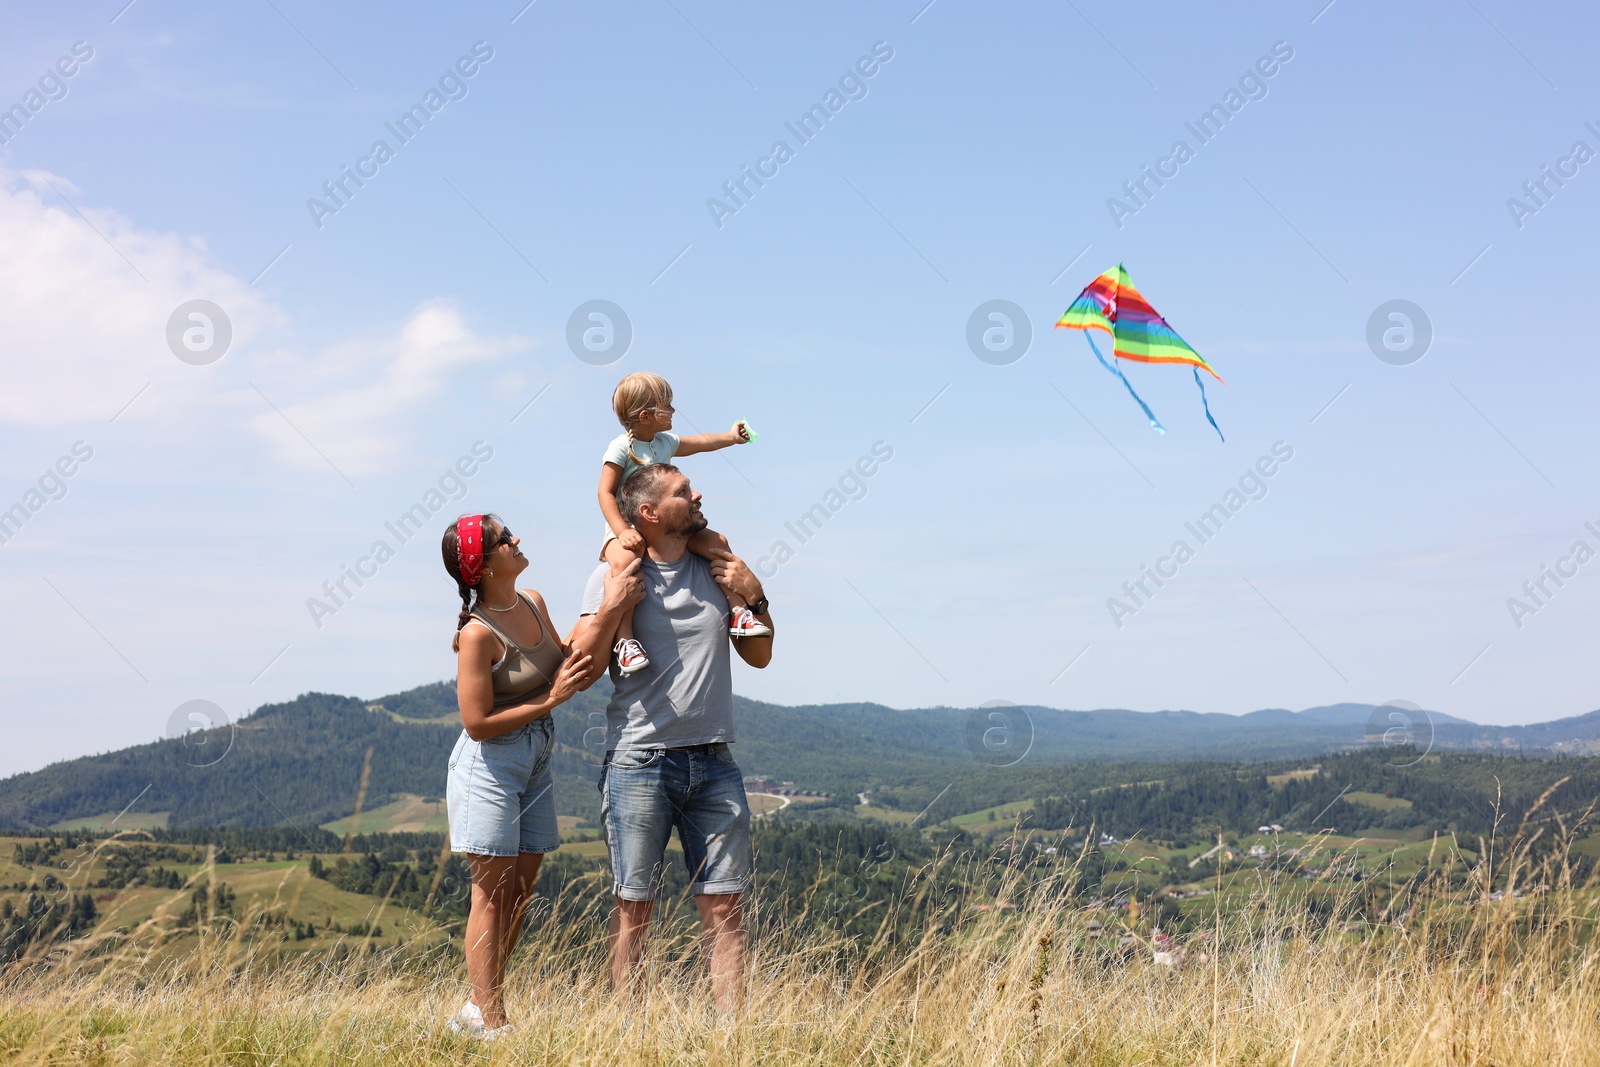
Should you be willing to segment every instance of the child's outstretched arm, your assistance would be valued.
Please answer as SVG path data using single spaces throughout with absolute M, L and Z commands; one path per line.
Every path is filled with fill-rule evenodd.
M 718 450 L 724 448 L 747 443 L 751 439 L 742 421 L 735 423 L 733 427 L 727 434 L 704 434 L 681 436 L 676 454 L 680 456 Z

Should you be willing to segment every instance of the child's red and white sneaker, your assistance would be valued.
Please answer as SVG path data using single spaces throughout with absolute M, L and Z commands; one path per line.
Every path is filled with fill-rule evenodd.
M 770 636 L 773 632 L 771 628 L 760 622 L 752 611 L 747 607 L 733 615 L 730 625 L 730 634 L 735 637 L 759 637 Z
M 649 666 L 649 659 L 640 642 L 633 638 L 627 638 L 618 640 L 614 649 L 620 672 L 624 676 L 632 674 Z

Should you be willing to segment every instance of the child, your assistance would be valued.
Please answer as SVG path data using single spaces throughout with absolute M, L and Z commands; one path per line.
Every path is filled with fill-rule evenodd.
M 749 432 L 741 421 L 727 434 L 705 434 L 680 437 L 672 432 L 672 389 L 666 381 L 653 373 L 637 372 L 624 377 L 612 396 L 615 414 L 627 432 L 612 441 L 605 452 L 598 490 L 599 503 L 608 525 L 600 556 L 616 573 L 644 553 L 644 538 L 622 517 L 617 498 L 623 483 L 632 472 L 648 464 L 667 462 L 675 456 L 693 455 L 749 442 Z M 621 674 L 629 675 L 650 665 L 646 652 L 633 635 L 631 608 L 622 618 L 614 651 Z M 772 630 L 758 620 L 740 595 L 726 589 L 730 607 L 730 634 L 736 637 L 770 636 Z M 688 541 L 688 550 L 711 560 L 730 550 L 726 537 L 706 528 Z

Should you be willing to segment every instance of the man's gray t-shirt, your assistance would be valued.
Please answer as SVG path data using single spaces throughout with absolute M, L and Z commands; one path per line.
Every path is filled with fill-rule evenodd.
M 633 630 L 650 659 L 650 666 L 624 677 L 613 658 L 609 668 L 614 692 L 607 709 L 607 749 L 672 748 L 736 740 L 733 726 L 728 601 L 711 574 L 709 561 L 688 551 L 675 563 L 660 563 L 645 556 L 637 573 L 645 585 L 645 598 L 634 607 Z M 597 614 L 603 602 L 607 564 L 602 564 L 592 573 L 585 590 L 581 614 Z

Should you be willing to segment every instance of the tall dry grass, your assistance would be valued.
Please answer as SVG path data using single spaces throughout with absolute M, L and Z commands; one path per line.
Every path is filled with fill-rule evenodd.
M 1219 878 L 1228 891 L 1208 898 L 1204 930 L 1190 931 L 1181 967 L 1158 966 L 1148 949 L 1148 919 L 1091 907 L 1072 893 L 1070 872 L 1040 880 L 1009 873 L 995 898 L 1015 907 L 980 910 L 944 891 L 971 882 L 973 858 L 946 856 L 923 871 L 885 911 L 902 911 L 920 935 L 903 941 L 894 915 L 884 914 L 878 936 L 848 942 L 826 931 L 814 893 L 779 922 L 755 913 L 745 1006 L 733 1016 L 712 1011 L 695 932 L 682 909 L 659 928 L 637 1004 L 620 1006 L 602 979 L 603 919 L 599 905 L 575 921 L 529 933 L 508 980 L 515 1033 L 490 1047 L 448 1034 L 442 1022 L 464 999 L 464 979 L 454 958 L 396 951 L 284 958 L 253 945 L 238 929 L 177 960 L 161 956 L 157 929 L 136 932 L 109 951 L 92 937 L 11 972 L 0 1008 L 0 1050 L 15 1063 L 366 1064 L 385 1067 L 473 1061 L 608 1064 L 1025 1064 L 1556 1065 L 1600 1063 L 1600 970 L 1597 966 L 1595 884 L 1575 882 L 1565 847 L 1547 848 L 1525 826 L 1501 849 L 1480 845 L 1481 860 L 1452 872 L 1449 864 L 1392 886 L 1297 877 L 1295 869 Z M 1327 873 L 1341 864 L 1306 854 Z

